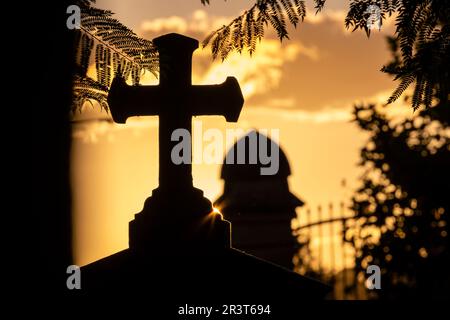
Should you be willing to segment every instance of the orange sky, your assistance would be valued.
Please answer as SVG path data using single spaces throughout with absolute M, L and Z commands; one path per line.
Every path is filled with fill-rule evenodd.
M 361 32 L 346 31 L 343 24 L 346 1 L 330 1 L 328 8 L 318 16 L 310 14 L 297 30 L 291 30 L 290 40 L 280 43 L 269 29 L 253 57 L 235 54 L 223 63 L 212 61 L 208 49 L 195 51 L 193 62 L 193 84 L 211 84 L 223 82 L 227 76 L 235 76 L 239 81 L 246 100 L 238 124 L 230 124 L 220 117 L 200 117 L 204 128 L 271 128 L 280 129 L 280 142 L 291 163 L 292 175 L 289 180 L 292 191 L 311 206 L 348 199 L 352 188 L 357 187 L 359 151 L 366 138 L 349 120 L 352 106 L 355 101 L 384 102 L 394 87 L 392 80 L 378 70 L 390 59 L 383 36 L 392 33 L 392 25 L 386 25 L 369 39 Z M 128 223 L 141 208 L 145 199 L 157 185 L 158 158 L 157 153 L 157 116 L 129 120 L 126 125 L 115 125 L 104 122 L 83 122 L 74 126 L 72 179 L 74 195 L 75 251 L 76 264 L 83 265 L 127 247 L 128 235 Z M 154 1 L 144 0 L 122 1 L 96 1 L 99 7 L 111 9 L 123 23 L 133 28 L 139 35 L 150 39 L 169 32 L 179 32 L 201 40 L 210 32 L 229 21 L 251 5 L 252 1 L 212 1 L 211 7 L 203 7 L 198 0 Z M 203 190 L 209 199 L 215 200 L 222 190 L 222 183 L 219 178 L 220 165 L 193 165 L 194 184 Z M 82 117 L 108 117 L 88 107 Z M 348 190 L 341 190 L 340 183 L 344 177 L 349 183 Z M 150 76 L 143 79 L 146 84 L 157 83 Z M 400 102 L 390 108 L 399 108 Z

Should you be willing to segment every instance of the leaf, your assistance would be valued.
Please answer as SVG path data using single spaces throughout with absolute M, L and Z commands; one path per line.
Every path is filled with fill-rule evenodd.
M 407 74 L 409 75 L 402 76 L 400 84 L 398 85 L 396 89 L 389 98 L 387 102 L 387 104 L 388 104 L 392 103 L 398 99 L 401 95 L 409 86 L 413 81 L 414 83 L 415 78 L 413 74 Z

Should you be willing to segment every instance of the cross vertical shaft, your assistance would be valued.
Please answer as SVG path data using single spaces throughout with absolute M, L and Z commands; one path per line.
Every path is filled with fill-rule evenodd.
M 176 120 L 172 117 L 168 115 L 161 115 L 159 119 L 159 187 L 163 190 L 170 191 L 181 190 L 192 187 L 192 172 L 191 163 L 174 164 L 171 158 L 171 152 L 173 148 L 178 142 L 176 141 L 171 141 L 172 132 L 179 128 L 185 129 L 191 133 L 191 116 L 179 116 Z M 191 155 L 192 153 L 192 145 L 191 147 Z
M 192 188 L 192 170 L 191 161 L 188 163 L 175 164 L 171 158 L 171 152 L 173 148 L 178 142 L 171 139 L 172 134 L 174 130 L 182 128 L 191 133 L 191 122 L 192 112 L 185 98 L 189 96 L 189 89 L 192 85 L 191 81 L 192 75 L 192 54 L 198 46 L 198 41 L 190 38 L 185 38 L 174 45 L 174 42 L 169 40 L 165 37 L 161 37 L 153 40 L 157 48 L 160 55 L 160 88 L 167 93 L 166 97 L 168 98 L 167 105 L 161 112 L 159 122 L 159 185 L 162 190 L 187 190 L 187 188 Z M 190 152 L 192 160 L 192 145 L 190 142 Z M 173 110 L 177 110 L 176 114 Z

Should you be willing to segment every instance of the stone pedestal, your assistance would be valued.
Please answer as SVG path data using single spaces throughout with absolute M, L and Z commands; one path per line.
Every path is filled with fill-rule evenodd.
M 231 248 L 231 226 L 229 222 L 223 219 L 221 214 L 213 211 L 212 203 L 203 196 L 203 192 L 193 187 L 190 191 L 173 189 L 169 191 L 159 188 L 152 191 L 152 196 L 145 201 L 143 210 L 135 215 L 135 219 L 129 223 L 129 243 L 130 249 L 142 253 L 172 253 L 176 251 L 189 251 Z

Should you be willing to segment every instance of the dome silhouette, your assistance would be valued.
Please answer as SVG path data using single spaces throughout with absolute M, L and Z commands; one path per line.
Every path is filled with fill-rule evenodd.
M 253 130 L 239 140 L 228 152 L 224 160 L 221 172 L 221 177 L 225 182 L 223 195 L 218 198 L 214 204 L 219 209 L 227 216 L 227 211 L 234 212 L 236 208 L 240 211 L 263 213 L 268 212 L 288 212 L 305 203 L 290 192 L 287 179 L 291 173 L 290 166 L 287 157 L 278 144 L 274 142 L 269 138 L 255 130 Z M 278 171 L 273 175 L 261 175 L 261 168 L 266 168 L 271 165 L 261 163 L 261 159 L 257 156 L 256 163 L 249 163 L 249 159 L 250 141 L 257 141 L 257 154 L 259 154 L 261 139 L 262 143 L 267 140 L 267 149 L 270 155 L 276 148 L 279 154 L 278 167 Z M 238 148 L 240 142 L 245 148 L 245 164 L 237 163 Z M 229 159 L 233 159 L 232 163 L 228 163 Z
M 225 159 L 221 172 L 221 177 L 224 181 L 224 193 L 215 201 L 214 206 L 220 210 L 224 217 L 232 223 L 232 245 L 236 248 L 285 267 L 289 269 L 293 269 L 292 258 L 296 251 L 296 239 L 292 236 L 291 223 L 292 219 L 296 217 L 296 208 L 304 205 L 303 201 L 290 192 L 288 184 L 288 178 L 291 172 L 287 156 L 276 143 L 257 131 L 251 131 L 230 148 Z M 260 158 L 255 159 L 255 152 L 258 156 L 260 146 L 264 146 L 263 142 L 267 142 L 267 150 L 263 150 L 263 155 L 268 149 L 271 156 L 274 151 L 279 153 L 278 164 L 278 171 L 272 175 L 261 175 L 261 168 L 269 167 L 270 163 L 262 162 Z M 245 163 L 236 163 L 239 143 L 245 148 Z M 256 140 L 258 148 L 253 145 L 253 151 L 249 152 L 251 143 L 255 143 Z M 251 164 L 249 155 L 254 157 Z M 227 163 L 230 159 L 234 160 Z
M 274 142 L 269 138 L 256 130 L 252 130 L 240 139 L 235 144 L 227 153 L 224 159 L 220 178 L 228 182 L 235 181 L 255 180 L 268 179 L 276 179 L 287 178 L 291 173 L 291 172 L 288 160 L 285 154 L 278 144 Z M 266 168 L 270 166 L 270 164 L 263 164 L 259 156 L 261 150 L 264 154 L 267 152 L 270 156 L 273 151 L 278 151 L 279 155 L 279 162 L 277 174 L 272 175 L 261 175 L 261 168 Z M 245 164 L 238 163 L 239 144 L 240 144 L 244 147 L 245 153 Z M 254 143 L 255 153 L 253 156 L 253 162 L 250 156 L 250 143 Z M 262 151 L 259 147 L 267 140 L 267 149 Z

